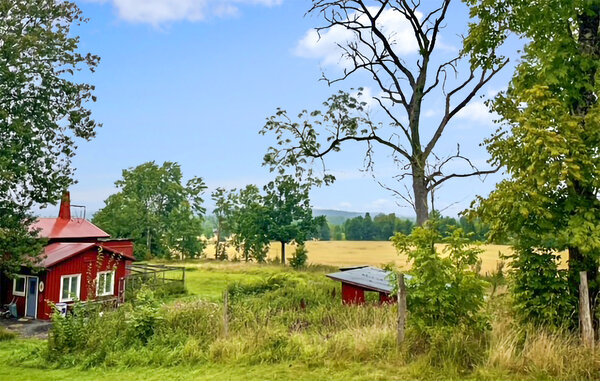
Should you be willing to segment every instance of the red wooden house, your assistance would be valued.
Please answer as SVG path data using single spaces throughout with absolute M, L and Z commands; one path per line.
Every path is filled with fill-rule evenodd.
M 134 260 L 133 251 L 133 244 L 130 240 L 110 239 L 108 234 L 84 218 L 71 218 L 69 194 L 67 192 L 62 199 L 58 218 L 39 218 L 31 228 L 38 230 L 41 237 L 47 238 L 48 242 L 39 264 L 41 268 L 38 272 L 24 267 L 15 279 L 10 279 L 0 274 L 0 299 L 2 304 L 16 302 L 18 316 L 43 319 L 49 319 L 52 312 L 52 304 L 62 303 L 71 304 L 75 301 L 84 301 L 100 299 L 115 300 L 124 292 L 124 279 L 128 271 L 126 266 Z

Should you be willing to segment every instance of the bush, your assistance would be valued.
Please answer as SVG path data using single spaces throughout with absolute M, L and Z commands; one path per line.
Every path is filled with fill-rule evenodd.
M 142 287 L 138 292 L 134 301 L 134 307 L 127 317 L 127 324 L 132 337 L 145 343 L 151 338 L 157 325 L 164 318 L 160 315 L 158 302 L 154 297 L 153 291 L 146 287 Z
M 299 244 L 296 248 L 294 254 L 294 255 L 290 260 L 290 264 L 293 268 L 297 269 L 305 266 L 308 259 L 308 252 L 304 244 Z
M 407 304 L 412 324 L 425 331 L 429 328 L 446 326 L 455 327 L 463 325 L 483 331 L 489 327 L 488 321 L 482 311 L 486 282 L 481 279 L 474 269 L 477 265 L 481 251 L 460 228 L 452 228 L 449 235 L 444 240 L 447 244 L 443 250 L 445 257 L 438 253 L 435 244 L 442 239 L 436 227 L 436 221 L 429 220 L 424 226 L 415 228 L 409 236 L 398 232 L 392 239 L 394 246 L 402 253 L 406 254 L 412 263 L 411 276 L 407 281 Z

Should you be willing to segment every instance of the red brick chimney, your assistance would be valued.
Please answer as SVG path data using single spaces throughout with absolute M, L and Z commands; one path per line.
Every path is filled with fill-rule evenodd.
M 61 201 L 58 218 L 61 219 L 69 220 L 71 219 L 70 198 L 70 193 L 66 190 L 63 194 Z

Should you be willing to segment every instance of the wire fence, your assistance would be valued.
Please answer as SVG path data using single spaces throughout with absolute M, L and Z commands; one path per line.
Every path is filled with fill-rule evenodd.
M 138 290 L 144 286 L 151 288 L 155 294 L 160 296 L 185 293 L 185 267 L 150 264 L 132 264 L 127 267 L 129 274 L 120 280 L 119 295 L 119 299 L 121 303 L 134 298 Z

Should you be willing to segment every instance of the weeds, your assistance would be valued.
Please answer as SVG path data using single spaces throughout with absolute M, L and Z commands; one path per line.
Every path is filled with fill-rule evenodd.
M 467 325 L 434 327 L 426 332 L 412 325 L 408 327 L 403 345 L 399 349 L 396 343 L 397 306 L 371 303 L 360 306 L 346 306 L 341 303 L 339 285 L 323 277 L 323 271 L 282 271 L 269 266 L 252 265 L 247 273 L 261 278 L 231 284 L 228 289 L 230 296 L 229 334 L 225 336 L 223 329 L 223 304 L 187 297 L 181 300 L 166 303 L 147 291 L 141 292 L 135 302 L 123 305 L 119 310 L 103 311 L 78 306 L 73 315 L 62 317 L 55 316 L 55 325 L 46 346 L 29 346 L 11 361 L 21 364 L 90 369 L 103 368 L 117 369 L 182 367 L 191 370 L 218 364 L 221 369 L 235 368 L 276 368 L 282 365 L 308 365 L 325 370 L 332 365 L 362 365 L 373 371 L 375 365 L 387 365 L 387 370 L 402 370 L 403 375 L 421 379 L 597 379 L 600 374 L 600 357 L 581 348 L 577 336 L 567 330 L 548 330 L 520 325 L 512 318 L 511 301 L 506 295 L 496 295 L 486 303 L 484 314 L 490 317 L 491 330 L 482 332 Z M 214 273 L 249 268 L 234 264 L 227 266 L 218 264 L 211 268 Z M 393 378 L 393 374 L 368 374 L 380 378 Z M 320 378 L 329 379 L 336 376 L 324 374 Z

